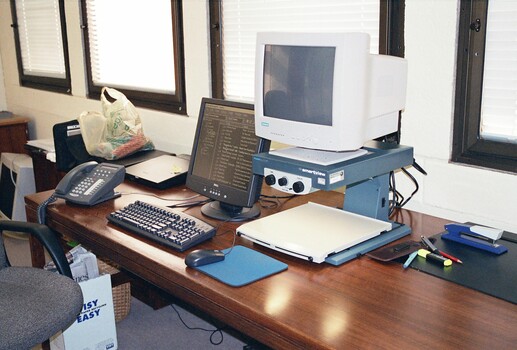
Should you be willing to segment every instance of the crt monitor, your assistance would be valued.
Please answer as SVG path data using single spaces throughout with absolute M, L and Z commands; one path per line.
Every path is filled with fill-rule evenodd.
M 252 156 L 257 153 L 269 151 L 269 142 L 255 135 L 254 112 L 253 105 L 216 99 L 202 98 L 199 116 L 186 183 L 187 187 L 209 198 L 215 200 L 201 207 L 202 214 L 216 219 L 240 221 L 260 215 L 260 208 L 256 203 L 260 194 L 262 183 L 262 176 L 252 173 Z
M 271 140 L 294 146 L 326 151 L 350 151 L 360 149 L 365 142 L 397 131 L 399 111 L 405 107 L 407 64 L 403 58 L 383 55 L 369 54 L 370 38 L 366 33 L 278 33 L 257 33 L 255 73 L 255 93 L 256 131 L 258 136 Z
M 0 219 L 6 219 L 22 221 L 26 221 L 24 196 L 36 192 L 32 158 L 26 154 L 8 153 L 1 153 L 0 162 Z

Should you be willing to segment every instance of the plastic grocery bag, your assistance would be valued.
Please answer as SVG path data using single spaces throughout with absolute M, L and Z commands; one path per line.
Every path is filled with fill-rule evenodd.
M 150 150 L 154 149 L 154 145 L 150 139 L 144 135 L 142 124 L 139 115 L 134 106 L 127 98 L 124 94 L 112 88 L 103 87 L 101 94 L 102 113 L 94 111 L 89 111 L 81 113 L 78 119 L 86 149 L 90 155 L 103 158 L 110 160 L 119 159 L 141 150 Z M 107 100 L 106 93 L 114 99 L 114 103 Z

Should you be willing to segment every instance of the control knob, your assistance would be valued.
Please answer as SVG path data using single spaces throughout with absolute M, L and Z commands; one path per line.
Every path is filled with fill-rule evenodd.
M 276 183 L 276 179 L 274 175 L 270 174 L 265 177 L 265 183 L 270 186 L 274 185 Z
M 283 177 L 278 180 L 278 184 L 281 186 L 286 186 L 288 182 L 287 178 L 285 177 Z
M 303 192 L 304 190 L 304 185 L 302 181 L 296 181 L 293 185 L 292 187 L 294 192 L 297 193 Z

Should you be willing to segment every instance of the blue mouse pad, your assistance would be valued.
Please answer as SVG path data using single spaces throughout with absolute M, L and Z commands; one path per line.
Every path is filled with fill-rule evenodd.
M 287 269 L 288 265 L 261 253 L 243 246 L 238 245 L 233 247 L 231 253 L 227 255 L 223 261 L 194 268 L 222 282 L 234 287 L 240 287 L 285 270 Z M 225 253 L 229 252 L 231 247 L 222 251 Z

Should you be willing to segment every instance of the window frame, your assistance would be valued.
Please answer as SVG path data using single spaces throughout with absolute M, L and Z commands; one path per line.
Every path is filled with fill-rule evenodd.
M 484 56 L 488 7 L 488 0 L 461 0 L 459 18 L 455 102 L 453 124 L 453 137 L 451 157 L 451 162 L 476 166 L 517 173 L 517 144 L 498 142 L 482 139 L 480 135 L 481 106 L 483 83 Z
M 379 53 L 397 56 L 404 57 L 404 20 L 405 0 L 380 0 L 380 17 L 379 40 Z M 217 98 L 224 99 L 223 86 L 223 68 L 222 59 L 223 55 L 222 48 L 222 21 L 221 0 L 209 0 L 209 17 L 211 58 L 212 86 L 212 97 Z
M 176 90 L 174 94 L 170 94 L 151 92 L 140 90 L 133 90 L 117 88 L 120 91 L 136 106 L 179 114 L 187 115 L 186 105 L 184 57 L 183 32 L 182 0 L 171 0 L 171 9 L 173 37 L 174 58 L 175 80 Z M 90 48 L 88 34 L 86 0 L 81 0 L 81 28 L 83 31 L 83 43 L 85 57 L 87 85 L 87 97 L 91 99 L 99 99 L 101 94 L 102 87 L 95 85 L 93 81 L 91 66 Z
M 61 31 L 65 69 L 65 77 L 62 78 L 28 75 L 24 73 L 21 49 L 21 44 L 19 36 L 19 29 L 16 8 L 16 0 L 10 0 L 12 21 L 11 27 L 13 28 L 14 39 L 15 41 L 16 55 L 20 86 L 61 93 L 71 94 L 71 83 L 69 57 L 68 46 L 68 41 L 66 27 L 66 21 L 64 0 L 58 0 L 60 13 Z

